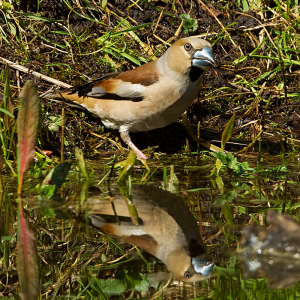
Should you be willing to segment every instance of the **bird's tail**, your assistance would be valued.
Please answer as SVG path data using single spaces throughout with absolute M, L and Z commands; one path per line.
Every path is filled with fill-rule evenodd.
M 50 93 L 43 95 L 43 99 L 44 98 L 51 100 L 58 101 L 72 102 L 81 105 L 85 102 L 87 97 L 78 97 L 80 96 L 76 93 L 72 93 L 72 94 L 68 91 L 63 92 L 57 91 L 59 92 L 51 93 Z
M 94 227 L 101 229 L 106 223 L 105 219 L 98 215 L 90 215 L 89 218 L 92 225 Z

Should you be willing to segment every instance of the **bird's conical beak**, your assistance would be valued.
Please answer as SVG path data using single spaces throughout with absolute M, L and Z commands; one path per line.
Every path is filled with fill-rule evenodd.
M 209 276 L 211 273 L 213 269 L 214 265 L 214 263 L 210 261 L 203 258 L 195 257 L 196 258 L 192 258 L 192 262 L 195 272 L 198 273 L 202 274 L 204 276 Z
M 210 48 L 208 47 L 204 47 L 201 51 L 199 50 L 194 53 L 192 60 L 192 65 L 206 70 L 215 65 L 215 62 L 213 54 Z

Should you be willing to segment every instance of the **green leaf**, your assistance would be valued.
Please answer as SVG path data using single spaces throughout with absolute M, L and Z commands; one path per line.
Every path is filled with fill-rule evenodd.
M 13 115 L 8 111 L 4 109 L 0 108 L 0 112 L 4 112 L 3 113 L 8 115 L 9 116 L 13 118 L 15 118 L 15 116 Z
M 86 179 L 89 179 L 90 177 L 88 172 L 86 166 L 83 153 L 80 149 L 76 147 L 75 150 L 75 157 L 77 158 L 78 162 L 78 166 L 80 170 L 80 172 L 84 175 Z
M 184 20 L 189 19 L 191 19 L 190 15 L 188 14 L 181 14 L 179 17 Z
M 220 171 L 220 170 L 222 166 L 222 164 L 221 160 L 217 159 L 216 162 L 216 170 L 218 176 Z
M 50 33 L 60 34 L 65 35 L 70 35 L 70 33 L 69 32 L 61 31 L 50 31 Z
M 105 280 L 103 279 L 99 279 L 100 284 L 102 292 L 105 294 L 110 295 L 119 295 L 125 292 L 127 287 L 125 283 L 120 280 L 116 279 L 109 279 Z
M 62 117 L 60 116 L 49 116 L 48 119 L 49 122 L 52 122 L 48 125 L 48 129 L 52 132 L 58 132 L 60 128 L 61 126 L 62 128 Z
M 125 183 L 132 169 L 136 159 L 136 155 L 132 149 L 131 149 L 128 156 L 127 160 L 124 163 L 124 168 L 119 176 L 117 183 Z
M 105 9 L 106 9 L 108 2 L 107 0 L 102 0 L 101 5 L 102 8 Z
M 15 13 L 17 13 L 21 15 L 25 16 L 29 18 L 46 22 L 62 22 L 65 20 L 54 20 L 43 17 L 33 14 L 29 13 L 25 13 L 15 10 Z
M 193 18 L 188 14 L 182 14 L 181 13 L 180 18 L 183 19 L 183 31 L 184 33 L 188 33 L 196 31 L 198 27 L 198 21 Z
M 248 12 L 249 8 L 249 6 L 247 0 L 241 0 L 243 9 L 244 12 Z
M 126 58 L 139 66 L 141 66 L 141 63 L 136 59 L 130 55 L 124 52 L 119 52 L 120 55 Z
M 30 162 L 34 156 L 36 139 L 40 115 L 40 100 L 38 96 L 38 93 L 33 82 L 29 80 L 25 84 L 19 96 L 19 111 L 17 121 L 18 147 L 18 167 L 19 183 L 18 190 L 19 196 L 21 192 L 24 173 L 28 167 Z
M 221 148 L 224 152 L 225 146 L 227 142 L 230 138 L 231 137 L 234 126 L 235 120 L 236 115 L 233 115 L 230 120 L 226 126 L 226 127 L 222 135 L 221 144 Z

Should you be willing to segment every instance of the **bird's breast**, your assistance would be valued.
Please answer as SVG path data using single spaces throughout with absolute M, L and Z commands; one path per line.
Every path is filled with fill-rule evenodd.
M 167 78 L 148 87 L 144 92 L 144 100 L 135 102 L 128 100 L 120 100 L 85 98 L 80 104 L 100 117 L 104 125 L 110 128 L 117 129 L 121 131 L 129 131 L 133 132 L 150 130 L 164 127 L 176 121 L 181 115 L 191 104 L 199 92 L 200 80 L 192 82 L 185 78 L 181 81 L 176 81 Z
M 177 121 L 182 114 L 192 103 L 199 91 L 200 83 L 200 79 L 199 82 L 179 83 L 174 83 L 164 87 L 164 89 L 155 89 L 147 90 L 147 94 L 144 101 L 137 103 L 139 116 L 130 124 L 130 131 L 145 131 L 164 127 L 172 123 Z

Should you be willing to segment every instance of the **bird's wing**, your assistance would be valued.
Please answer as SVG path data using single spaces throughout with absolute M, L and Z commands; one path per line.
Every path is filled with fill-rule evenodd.
M 77 93 L 79 97 L 89 97 L 101 99 L 126 100 L 139 101 L 143 100 L 144 96 L 144 90 L 149 86 L 157 82 L 158 80 L 158 74 L 156 70 L 155 62 L 150 62 L 150 63 L 129 71 L 122 73 L 111 73 L 104 76 L 98 79 L 79 87 L 75 87 L 70 90 L 70 94 Z

